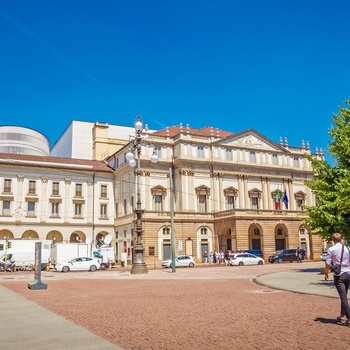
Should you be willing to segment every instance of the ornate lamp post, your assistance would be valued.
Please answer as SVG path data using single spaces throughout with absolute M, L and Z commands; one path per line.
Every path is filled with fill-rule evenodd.
M 136 245 L 134 248 L 134 258 L 132 267 L 131 274 L 147 274 L 148 272 L 147 267 L 144 261 L 144 249 L 142 243 L 142 235 L 143 231 L 142 226 L 142 215 L 145 211 L 141 207 L 140 179 L 140 160 L 141 150 L 142 146 L 152 146 L 145 142 L 141 135 L 143 128 L 142 118 L 138 115 L 134 124 L 135 130 L 135 136 L 130 136 L 130 148 L 127 154 L 126 153 L 126 158 L 129 163 L 129 165 L 133 167 L 137 165 L 137 169 L 136 173 L 137 177 L 137 197 L 136 208 L 134 211 L 136 215 L 136 228 L 137 240 Z M 156 163 L 158 161 L 158 157 L 154 152 L 150 159 L 152 163 Z M 134 153 L 136 152 L 137 158 L 137 162 L 136 162 Z

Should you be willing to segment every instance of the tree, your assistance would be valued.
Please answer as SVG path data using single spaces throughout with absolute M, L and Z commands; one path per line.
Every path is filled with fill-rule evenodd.
M 319 235 L 324 239 L 330 241 L 333 233 L 338 232 L 342 234 L 345 239 L 350 239 L 350 100 L 345 101 L 346 108 L 338 107 L 338 113 L 333 115 L 333 124 L 328 131 L 332 139 L 329 145 L 327 153 L 333 158 L 334 165 L 330 165 L 323 159 L 317 159 L 309 155 L 305 155 L 311 162 L 315 175 L 314 179 L 306 182 L 306 186 L 308 186 L 316 196 L 316 206 L 305 206 L 308 216 L 304 221 L 310 226 L 313 234 Z

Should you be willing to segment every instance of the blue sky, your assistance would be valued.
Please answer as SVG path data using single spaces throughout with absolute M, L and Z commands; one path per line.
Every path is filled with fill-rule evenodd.
M 332 116 L 350 95 L 350 54 L 348 16 L 350 12 L 350 2 L 346 0 L 333 1 L 219 0 L 212 1 L 120 0 L 29 1 L 2 0 L 0 6 L 0 125 L 17 125 L 33 128 L 45 134 L 53 145 L 72 120 L 97 121 L 132 127 L 136 115 L 141 115 L 150 128 L 157 129 L 182 123 L 195 127 L 211 126 L 234 132 L 252 128 L 278 143 L 280 136 L 288 138 L 289 145 L 300 146 L 302 140 L 309 141 L 313 152 L 317 146 L 326 149 L 329 141 L 328 130 L 332 122 Z

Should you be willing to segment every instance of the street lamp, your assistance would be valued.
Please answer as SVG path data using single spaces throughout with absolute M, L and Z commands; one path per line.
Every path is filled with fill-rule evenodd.
M 126 155 L 126 159 L 131 167 L 135 167 L 137 163 L 137 169 L 136 173 L 137 177 L 137 197 L 136 208 L 134 211 L 136 214 L 136 228 L 137 240 L 136 245 L 133 250 L 134 250 L 134 256 L 131 274 L 147 274 L 148 272 L 147 267 L 144 261 L 144 249 L 142 243 L 142 235 L 143 231 L 142 226 L 142 215 L 145 211 L 141 207 L 140 180 L 140 160 L 141 150 L 142 146 L 154 147 L 150 144 L 147 144 L 141 135 L 143 128 L 142 118 L 138 115 L 134 124 L 135 130 L 135 136 L 130 136 L 130 148 Z M 152 163 L 156 163 L 158 161 L 158 157 L 154 152 L 150 159 Z M 134 153 L 136 150 L 137 160 L 136 162 Z

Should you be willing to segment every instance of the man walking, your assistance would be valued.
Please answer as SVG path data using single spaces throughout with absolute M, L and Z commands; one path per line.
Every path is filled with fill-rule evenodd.
M 347 294 L 350 284 L 349 250 L 343 246 L 342 242 L 342 237 L 340 233 L 334 233 L 332 236 L 332 242 L 333 246 L 328 249 L 325 270 L 325 280 L 328 281 L 328 277 L 331 265 L 335 266 L 340 265 L 340 272 L 334 272 L 333 279 L 334 277 L 334 284 L 338 292 L 341 302 L 341 314 L 337 319 L 337 323 L 345 326 L 350 327 L 350 309 L 348 301 Z

